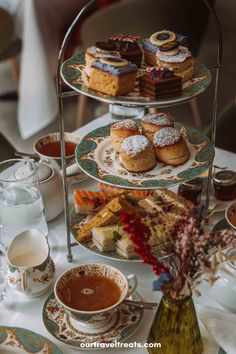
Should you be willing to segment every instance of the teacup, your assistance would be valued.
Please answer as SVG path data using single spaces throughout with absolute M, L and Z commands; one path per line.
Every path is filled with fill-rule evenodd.
M 115 323 L 117 315 L 117 311 L 123 300 L 131 295 L 137 287 L 137 277 L 133 274 L 126 276 L 117 269 L 111 266 L 103 264 L 83 264 L 64 272 L 57 280 L 54 287 L 54 292 L 58 301 L 69 314 L 70 315 L 70 319 L 74 327 L 87 333 L 100 333 L 110 328 Z M 119 299 L 111 306 L 95 310 L 80 310 L 68 305 L 64 299 L 64 295 L 68 288 L 68 283 L 74 280 L 86 276 L 91 276 L 106 277 L 117 285 L 120 290 Z M 91 294 L 92 288 L 88 286 L 81 291 L 86 291 Z M 106 296 L 111 293 L 106 292 Z
M 42 136 L 35 141 L 33 147 L 35 152 L 40 158 L 40 159 L 45 161 L 53 167 L 53 168 L 60 169 L 61 165 L 61 161 L 60 138 L 60 132 L 55 132 Z M 69 132 L 65 132 L 64 135 L 66 155 L 67 166 L 73 162 L 75 157 L 75 149 L 81 138 Z
M 49 287 L 53 279 L 55 271 L 54 263 L 50 256 L 50 249 L 47 240 L 44 235 L 37 230 L 33 229 L 31 230 L 27 230 L 17 235 L 12 241 L 7 252 L 7 282 L 9 286 L 29 297 L 36 297 L 42 295 Z
M 234 202 L 228 206 L 225 212 L 225 217 L 229 225 L 236 231 L 236 202 Z

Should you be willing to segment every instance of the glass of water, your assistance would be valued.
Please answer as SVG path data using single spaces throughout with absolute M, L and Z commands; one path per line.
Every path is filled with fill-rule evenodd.
M 111 116 L 111 123 L 113 123 L 113 122 L 125 119 L 140 119 L 144 117 L 145 112 L 144 108 L 140 107 L 128 107 L 120 105 L 112 104 L 110 104 L 109 107 L 109 112 Z
M 12 159 L 0 163 L 0 223 L 1 245 L 6 249 L 9 245 L 12 239 L 18 234 L 28 229 L 32 228 L 37 229 L 46 236 L 48 234 L 48 230 L 44 212 L 44 208 L 39 185 L 37 168 L 33 159 Z
M 6 279 L 2 264 L 1 257 L 0 260 L 0 304 L 3 301 L 6 295 Z

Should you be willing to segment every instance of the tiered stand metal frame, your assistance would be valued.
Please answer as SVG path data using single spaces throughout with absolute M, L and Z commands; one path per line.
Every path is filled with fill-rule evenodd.
M 72 251 L 72 247 L 73 247 L 79 244 L 71 241 L 70 222 L 70 213 L 68 195 L 68 188 L 66 168 L 64 132 L 63 103 L 63 99 L 72 96 L 78 95 L 78 92 L 74 91 L 63 92 L 62 89 L 61 73 L 61 68 L 64 58 L 65 51 L 72 36 L 73 32 L 79 24 L 81 20 L 95 4 L 95 0 L 90 0 L 78 14 L 69 28 L 63 40 L 58 57 L 56 81 L 56 86 L 58 102 L 58 113 L 60 137 L 61 144 L 62 168 L 64 199 L 64 210 L 67 240 L 67 250 L 68 248 L 67 256 L 68 262 L 72 262 L 73 258 Z M 215 146 L 217 114 L 217 110 L 219 87 L 219 83 L 222 61 L 223 47 L 221 25 L 214 9 L 207 0 L 203 0 L 213 18 L 216 28 L 218 39 L 217 57 L 216 64 L 213 66 L 209 67 L 210 72 L 215 72 L 215 78 L 214 95 L 212 112 L 211 131 L 211 141 L 214 147 Z M 212 175 L 212 168 L 213 164 L 210 165 L 208 176 L 206 194 L 206 212 L 208 212 L 209 206 L 210 194 Z M 135 107 L 135 104 L 125 104 L 125 106 Z M 148 108 L 148 101 L 145 107 Z M 156 107 L 159 106 L 157 101 Z

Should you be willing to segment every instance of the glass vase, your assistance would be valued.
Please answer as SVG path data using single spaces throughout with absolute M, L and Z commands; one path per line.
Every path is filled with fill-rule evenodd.
M 153 322 L 147 341 L 147 343 L 161 343 L 161 354 L 201 354 L 203 351 L 203 346 L 197 318 L 193 301 L 191 296 L 183 299 L 173 299 L 167 295 L 163 295 Z M 160 354 L 160 348 L 153 348 L 149 347 L 147 351 L 151 354 Z

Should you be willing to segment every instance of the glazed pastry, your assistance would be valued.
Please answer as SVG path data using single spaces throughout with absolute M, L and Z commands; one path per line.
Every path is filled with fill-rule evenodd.
M 141 76 L 139 83 L 140 90 L 140 94 L 145 97 L 148 97 L 153 100 L 167 98 L 177 96 L 182 96 L 182 82 L 181 78 L 173 74 L 173 70 L 166 68 L 150 67 L 145 70 L 147 71 Z
M 195 61 L 191 53 L 187 47 L 182 46 L 178 46 L 176 42 L 171 42 L 166 44 L 165 44 L 159 48 L 159 49 L 156 53 L 156 61 L 157 65 L 164 68 L 168 68 L 173 70 L 173 74 L 181 78 L 183 83 L 191 79 L 194 75 L 194 71 Z
M 120 160 L 123 165 L 125 169 L 131 172 L 142 172 L 147 171 L 153 168 L 156 164 L 156 160 L 154 151 L 152 145 L 146 137 L 142 135 L 136 135 L 124 139 L 123 144 L 122 142 L 121 149 Z
M 90 77 L 91 70 L 91 66 L 94 61 L 103 58 L 117 57 L 119 58 L 121 57 L 119 53 L 116 49 L 116 47 L 113 43 L 103 42 L 98 42 L 93 46 L 89 47 L 85 52 L 85 62 L 86 60 L 85 68 L 85 72 L 88 77 Z
M 148 114 L 143 117 L 141 122 L 142 126 L 142 134 L 146 136 L 152 143 L 154 135 L 154 134 L 161 129 L 165 128 L 166 127 L 174 127 L 174 117 L 169 113 L 160 112 L 158 113 L 152 113 Z
M 123 58 L 135 64 L 139 67 L 141 66 L 142 56 L 142 52 L 138 44 L 138 40 L 141 38 L 138 36 L 136 36 L 124 34 L 116 34 L 109 39 L 109 42 L 114 44 L 116 46 L 116 50 L 118 50 L 122 58 Z
M 187 37 L 170 31 L 163 30 L 155 33 L 150 36 L 150 38 L 146 39 L 143 40 L 144 60 L 147 64 L 154 66 L 156 66 L 156 53 L 159 49 L 160 46 L 164 44 L 172 41 L 176 41 L 177 43 L 182 45 L 186 45 L 187 41 Z
M 131 63 L 124 59 L 118 58 L 104 58 L 97 60 L 93 62 L 91 68 L 91 72 L 88 85 L 89 88 L 111 96 L 125 95 L 132 91 L 135 87 L 136 76 L 137 72 L 137 66 Z
M 155 133 L 153 140 L 153 143 L 157 159 L 162 162 L 168 165 L 176 166 L 180 165 L 184 163 L 189 159 L 190 153 L 188 148 L 186 142 L 182 136 L 180 131 L 174 128 L 168 127 L 169 128 L 164 128 Z
M 140 132 L 135 122 L 136 121 L 134 121 L 130 119 L 127 119 L 113 124 L 110 129 L 111 145 L 114 150 L 120 153 L 121 151 L 121 145 L 124 139 L 127 137 L 134 135 L 138 135 L 141 133 Z

